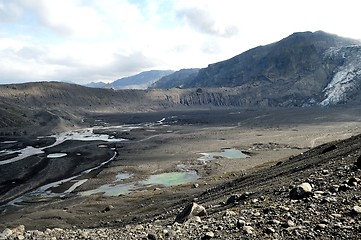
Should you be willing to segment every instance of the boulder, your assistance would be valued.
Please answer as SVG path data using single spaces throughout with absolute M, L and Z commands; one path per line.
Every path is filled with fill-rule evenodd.
M 180 223 L 184 223 L 188 221 L 194 217 L 199 216 L 203 216 L 207 214 L 206 211 L 206 210 L 203 206 L 199 205 L 198 204 L 193 202 L 184 208 L 183 211 L 176 216 L 175 222 Z
M 305 182 L 293 188 L 290 192 L 290 198 L 294 200 L 297 200 L 301 199 L 306 198 L 312 195 L 312 187 L 309 183 Z

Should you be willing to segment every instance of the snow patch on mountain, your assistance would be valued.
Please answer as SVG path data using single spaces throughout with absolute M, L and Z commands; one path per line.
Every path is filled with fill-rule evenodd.
M 323 91 L 325 98 L 320 104 L 322 106 L 326 106 L 344 102 L 348 101 L 347 100 L 347 94 L 359 86 L 361 82 L 361 46 L 349 46 L 351 47 L 331 48 L 325 53 L 326 58 L 336 59 L 340 59 L 344 63 L 335 69 L 335 73 L 331 81 Z

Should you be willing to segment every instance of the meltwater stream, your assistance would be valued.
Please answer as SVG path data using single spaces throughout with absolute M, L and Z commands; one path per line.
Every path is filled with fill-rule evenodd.
M 9 202 L 7 205 L 11 205 L 18 206 L 22 203 L 38 201 L 47 201 L 52 198 L 59 197 L 64 197 L 71 193 L 78 187 L 85 183 L 89 179 L 82 179 L 81 177 L 91 172 L 100 168 L 111 161 L 115 159 L 117 153 L 115 153 L 111 158 L 95 167 L 84 171 L 77 175 L 64 179 L 44 185 L 40 187 L 35 190 L 25 194 Z M 61 186 L 63 184 L 68 182 L 72 183 L 70 187 L 62 193 L 54 193 L 51 189 Z
M 55 142 L 51 145 L 39 148 L 36 148 L 29 146 L 19 150 L 2 150 L 0 153 L 3 155 L 17 154 L 15 157 L 1 161 L 0 165 L 11 164 L 15 162 L 23 160 L 31 156 L 45 153 L 45 149 L 56 146 L 68 140 L 89 141 L 98 141 L 115 142 L 126 141 L 126 139 L 118 138 L 114 138 L 107 134 L 99 134 L 95 133 L 96 129 L 101 131 L 111 129 L 116 129 L 116 131 L 131 131 L 129 130 L 140 128 L 142 124 L 137 124 L 135 125 L 130 125 L 103 127 L 89 128 L 73 131 L 65 132 L 49 136 L 55 138 Z M 111 161 L 115 159 L 117 153 L 115 151 L 114 154 L 111 158 L 95 167 L 86 170 L 77 175 L 41 186 L 7 203 L 6 205 L 20 206 L 29 203 L 35 202 L 48 201 L 52 198 L 59 197 L 65 197 L 74 191 L 83 184 L 88 181 L 86 174 L 98 169 Z M 50 159 L 57 158 L 61 158 L 67 156 L 67 153 L 57 152 L 59 153 L 49 153 L 46 157 Z M 118 192 L 121 187 L 116 182 L 122 181 L 122 180 L 131 176 L 119 175 L 114 183 L 117 186 Z M 145 126 L 162 125 L 165 120 L 164 118 L 153 124 L 151 123 L 143 125 Z M 66 190 L 56 194 L 53 190 L 61 186 L 63 189 L 66 185 Z M 137 184 L 147 184 L 138 182 L 129 184 L 130 186 L 129 190 Z M 2 144 L 7 144 L 14 143 L 13 141 L 6 141 Z M 104 144 L 100 144 L 98 147 L 103 148 L 108 146 Z M 121 194 L 127 190 L 120 190 Z M 123 186 L 123 188 L 127 188 L 127 186 Z M 101 187 L 106 189 L 106 186 Z
M 118 138 L 120 139 L 114 138 L 109 138 L 109 135 L 103 134 L 93 134 L 94 128 L 87 128 L 85 129 L 65 132 L 54 135 L 48 137 L 53 137 L 57 140 L 53 144 L 40 148 L 35 148 L 31 146 L 26 146 L 28 147 L 18 150 L 5 150 L 1 151 L 2 154 L 11 155 L 9 154 L 20 153 L 16 157 L 6 160 L 0 161 L 0 165 L 3 165 L 26 159 L 28 157 L 35 155 L 44 153 L 44 149 L 53 147 L 58 145 L 68 140 L 91 141 L 98 141 L 115 142 L 126 141 L 126 139 Z M 54 156 L 50 156 L 50 158 L 54 158 Z

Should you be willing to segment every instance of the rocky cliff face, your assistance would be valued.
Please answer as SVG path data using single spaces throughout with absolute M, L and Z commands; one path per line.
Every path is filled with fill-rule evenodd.
M 197 75 L 179 81 L 175 84 L 184 88 L 197 88 L 238 87 L 242 96 L 256 102 L 268 102 L 268 105 L 303 106 L 319 104 L 323 106 L 351 101 L 357 97 L 356 93 L 359 88 L 359 82 L 361 69 L 359 61 L 360 57 L 360 42 L 321 32 L 305 32 L 301 33 L 295 33 L 280 41 L 269 45 L 257 47 L 225 61 L 209 65 L 207 68 L 201 69 Z M 243 103 L 250 101 L 242 99 Z

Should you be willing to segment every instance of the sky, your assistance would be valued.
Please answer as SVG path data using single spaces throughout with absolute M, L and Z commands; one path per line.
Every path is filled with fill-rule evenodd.
M 234 0 L 0 0 L 0 84 L 18 83 L 38 81 L 63 81 L 81 84 L 100 81 L 109 82 L 144 71 L 153 69 L 162 70 L 177 70 L 185 68 L 202 68 L 212 63 L 228 59 L 249 49 L 281 40 L 294 32 L 313 31 L 321 30 L 342 36 L 361 40 L 361 33 L 359 13 L 360 5 L 359 0 L 254 0 L 250 1 Z

